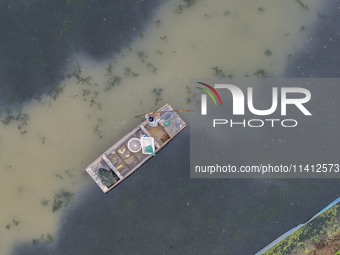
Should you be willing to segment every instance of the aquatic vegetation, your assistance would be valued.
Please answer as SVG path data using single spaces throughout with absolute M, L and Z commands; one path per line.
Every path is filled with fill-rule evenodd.
M 13 94 L 10 99 L 7 103 L 8 106 L 9 104 L 9 106 L 13 104 L 15 100 L 15 96 Z
M 228 9 L 227 11 L 224 11 L 224 16 L 226 16 L 231 13 Z
M 15 111 L 19 113 L 18 114 L 15 119 L 17 121 L 23 122 L 23 125 L 27 125 L 27 123 L 26 123 L 28 119 L 28 114 L 22 114 L 22 106 L 21 106 Z
M 186 8 L 192 7 L 191 6 L 195 5 L 195 4 L 197 0 L 183 0 L 183 1 L 186 5 L 185 4 Z
M 21 222 L 19 221 L 15 221 L 13 218 L 13 222 L 15 226 L 19 226 L 17 225 Z
M 233 74 L 231 74 L 227 76 L 229 77 L 227 78 L 230 78 L 230 80 L 233 76 Z
M 300 6 L 306 9 L 308 9 L 308 6 L 304 4 L 301 0 L 295 0 L 295 2 L 300 4 Z
M 127 67 L 125 67 L 125 73 L 126 75 L 130 75 L 131 71 L 131 68 Z
M 107 82 L 109 86 L 105 88 L 105 91 L 109 90 L 115 85 L 120 83 L 121 79 L 119 76 L 113 75 Z
M 144 53 L 144 51 L 140 51 L 139 53 L 137 50 L 138 56 L 141 60 L 141 62 L 144 62 L 146 58 L 148 58 Z
M 99 124 L 97 124 L 94 128 L 94 133 L 98 135 L 99 139 L 102 139 L 103 135 L 102 137 L 101 130 L 99 128 Z
M 189 95 L 186 102 L 187 104 L 191 102 L 192 101 L 190 97 L 190 88 L 187 84 L 186 86 L 186 90 Z
M 159 89 L 155 88 L 152 90 L 152 94 L 153 93 L 156 95 L 155 104 L 156 105 L 159 103 L 157 102 L 164 99 L 160 98 L 161 94 L 163 90 L 164 89 L 157 88 Z
M 7 106 L 6 111 L 7 115 L 11 115 L 10 116 L 12 115 L 12 110 L 8 107 Z
M 144 15 L 145 20 L 149 18 L 150 15 L 148 11 L 146 10 L 148 9 L 143 8 L 142 11 L 141 10 L 143 17 Z
M 262 7 L 261 7 L 259 8 L 258 9 L 259 12 L 264 12 L 266 10 Z
M 73 50 L 75 52 L 79 53 L 80 47 L 78 42 Z
M 161 55 L 165 52 L 159 50 L 156 51 L 157 54 Z
M 259 77 L 261 74 L 264 79 L 266 75 L 267 74 L 264 69 L 261 69 L 257 68 L 257 71 L 252 75 L 255 76 Z
M 11 121 L 15 119 L 14 116 L 8 115 L 7 115 L 5 119 L 1 120 L 2 123 L 6 126 L 8 126 Z
M 249 77 L 248 71 L 244 77 Z
M 42 94 L 41 92 L 39 96 L 35 96 L 34 98 L 36 101 L 41 102 L 42 98 L 41 99 Z
M 163 36 L 158 39 L 165 40 L 167 38 L 165 34 L 164 36 Z
M 16 117 L 12 114 L 12 110 L 8 107 L 7 106 L 6 111 L 7 115 L 6 118 L 1 120 L 2 123 L 6 126 L 8 126 L 10 122 L 15 120 L 15 121 L 19 122 L 18 130 L 19 128 L 19 130 L 23 127 L 21 126 L 27 125 L 28 118 L 29 120 L 28 114 L 23 114 L 22 111 L 22 106 L 20 105 L 16 111 L 18 113 Z
M 38 136 L 41 141 L 42 139 L 42 144 L 46 143 L 45 142 L 45 137 L 41 137 L 39 133 Z
M 55 174 L 56 177 L 62 179 L 64 178 L 60 175 L 56 174 Z
M 14 226 L 18 226 L 20 222 L 21 221 L 15 221 L 15 219 L 13 219 Z M 6 229 L 8 229 L 9 230 L 11 226 L 9 223 L 7 226 L 6 224 Z
M 287 33 L 283 35 L 285 36 L 283 37 L 287 37 L 289 34 L 289 33 Z
M 61 13 L 60 15 L 60 19 L 63 20 L 62 25 L 62 27 L 59 32 L 60 37 L 61 37 L 66 33 L 71 30 L 74 26 L 74 25 L 71 20 L 67 15 Z M 54 13 L 54 17 L 55 16 L 58 14 Z
M 144 34 L 140 33 L 141 40 L 142 38 L 143 40 Z
M 96 103 L 94 99 L 98 96 L 98 91 L 94 91 L 94 96 L 91 97 L 90 103 L 90 107 L 94 106 L 92 105 L 97 105 L 99 109 L 103 109 L 101 108 L 102 104 L 98 103 Z M 88 90 L 83 89 L 83 96 L 88 96 L 92 93 L 90 92 L 92 91 Z M 111 90 L 111 87 L 107 87 L 105 91 L 109 90 L 110 88 Z M 86 103 L 87 99 L 87 98 L 83 98 L 83 99 Z M 115 84 L 111 84 L 112 86 Z
M 43 202 L 42 200 L 41 205 L 46 206 L 48 205 L 49 201 L 50 200 L 43 199 Z
M 292 55 L 292 54 L 288 54 L 287 57 L 290 62 Z
M 216 66 L 211 68 L 211 69 L 215 71 L 215 75 L 221 77 L 225 77 L 225 75 L 223 71 Z
M 162 98 L 156 98 L 155 101 L 155 105 L 159 104 L 158 103 L 158 101 L 163 100 Z
M 268 48 L 265 52 L 265 55 L 270 56 L 272 55 L 272 50 L 271 52 Z
M 92 78 L 90 77 L 83 78 L 79 76 L 77 83 L 77 84 L 81 82 L 82 84 L 87 83 L 88 85 L 92 85 L 93 84 L 89 83 L 89 80 Z
M 71 68 L 71 74 L 67 74 L 67 78 L 69 78 L 69 79 L 73 76 L 77 78 L 78 80 L 82 71 L 81 70 L 82 67 L 80 66 L 78 62 Z
M 159 29 L 159 27 L 161 20 L 158 20 L 154 22 L 157 26 Z
M 101 110 L 102 108 L 102 104 L 100 103 L 96 103 L 94 99 L 93 98 L 90 102 L 90 107 L 94 106 L 92 105 L 97 105 L 98 109 Z
M 303 25 L 301 27 L 301 31 L 308 29 L 309 28 Z
M 159 70 L 150 63 L 147 64 L 148 68 L 150 68 L 154 74 L 155 73 L 157 72 L 155 71 Z
M 21 104 L 16 111 L 17 113 L 18 111 L 18 114 L 16 118 L 17 121 L 19 119 L 21 114 L 22 114 L 22 110 L 23 108 Z
M 45 94 L 49 96 L 55 101 L 59 94 L 63 92 L 64 91 L 65 83 L 62 87 L 61 85 L 59 86 L 54 88 Z
M 183 14 L 183 10 L 184 8 L 188 8 L 194 5 L 195 5 L 195 4 L 197 0 L 184 0 L 182 1 L 186 4 L 184 5 L 178 5 L 175 11 L 175 12 L 179 14 Z
M 32 244 L 32 245 L 38 243 L 38 239 L 33 239 Z
M 159 89 L 155 88 L 151 91 L 157 95 L 155 96 L 160 96 L 163 89 L 157 88 Z
M 327 20 L 331 20 L 326 16 L 328 15 L 321 15 L 319 12 L 318 14 L 319 18 Z
M 54 241 L 54 237 L 50 234 L 48 232 L 45 238 L 44 234 L 41 234 L 43 235 L 39 238 L 41 239 L 46 243 L 48 244 Z
M 17 110 L 18 114 L 15 119 L 18 123 L 19 121 L 18 129 L 21 130 L 23 126 L 27 126 L 27 123 L 29 119 L 29 115 L 27 114 L 23 114 L 22 112 L 22 108 L 20 108 Z M 28 131 L 26 129 L 25 131 L 21 131 L 22 134 L 24 134 Z
M 83 68 L 79 65 L 78 61 L 71 69 L 71 74 L 67 74 L 67 78 L 69 79 L 73 77 L 73 76 L 78 80 L 77 83 L 82 82 L 82 84 L 86 83 L 90 85 L 92 85 L 88 82 L 90 79 L 90 77 L 84 78 L 80 77 L 80 75 L 82 72 L 81 68 Z
M 112 65 L 113 64 L 109 63 L 109 67 L 106 69 L 107 73 L 107 74 L 104 75 L 106 76 L 111 76 L 112 74 Z
M 90 89 L 86 90 L 87 89 L 83 89 L 83 97 L 86 96 L 90 95 L 91 93 Z
M 185 8 L 185 6 L 184 5 L 180 5 L 176 7 L 178 8 L 174 11 L 179 14 L 183 14 L 183 8 Z
M 68 206 L 67 205 L 73 197 L 74 194 L 68 191 L 65 191 L 64 188 L 62 188 L 59 193 L 54 196 L 54 202 L 52 206 L 52 211 L 54 212 L 60 209 L 60 208 L 64 203 L 64 207 Z
M 69 170 L 67 170 L 65 171 L 67 175 L 71 178 L 75 176 L 71 174 Z
M 102 110 L 102 104 L 101 103 L 97 103 L 97 106 L 99 110 Z

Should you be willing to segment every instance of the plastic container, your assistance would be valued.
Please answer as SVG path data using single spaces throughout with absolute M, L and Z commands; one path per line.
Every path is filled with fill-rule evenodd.
M 131 152 L 135 153 L 139 151 L 141 148 L 141 140 L 140 140 L 137 138 L 131 138 L 128 142 L 128 148 Z
M 143 137 L 145 136 L 141 137 L 141 141 L 142 153 L 145 154 L 152 154 L 152 153 L 146 152 L 145 149 L 147 146 L 151 146 L 153 150 L 153 152 L 154 154 L 155 149 L 154 142 L 154 138 L 152 137 Z

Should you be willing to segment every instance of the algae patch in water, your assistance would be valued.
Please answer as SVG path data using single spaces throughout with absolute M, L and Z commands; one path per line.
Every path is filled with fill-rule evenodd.
M 265 55 L 270 56 L 272 55 L 272 51 L 268 49 L 265 51 Z
M 62 188 L 59 193 L 54 196 L 54 202 L 52 206 L 52 211 L 54 212 L 60 209 L 63 204 L 64 206 L 64 207 L 68 204 L 73 197 L 74 194 L 68 191 L 64 190 L 64 188 Z
M 20 222 L 21 221 L 15 221 L 17 220 L 13 219 L 14 226 L 18 226 Z M 6 229 L 9 230 L 11 226 L 9 223 L 7 226 L 6 224 Z
M 257 68 L 257 71 L 252 75 L 255 76 L 260 77 L 261 74 L 264 79 L 265 77 L 268 73 L 266 73 L 264 69 Z
M 46 243 L 48 244 L 54 241 L 54 237 L 50 234 L 48 232 L 45 238 L 44 234 L 41 234 L 43 235 L 39 238 L 41 239 Z M 35 240 L 33 238 L 33 244 Z M 37 240 L 36 241 L 37 243 Z

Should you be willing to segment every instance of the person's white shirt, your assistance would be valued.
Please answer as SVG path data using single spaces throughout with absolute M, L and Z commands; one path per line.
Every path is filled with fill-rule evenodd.
M 160 118 L 151 116 L 153 117 L 153 121 L 150 121 L 149 118 L 152 117 L 147 114 L 145 114 L 145 118 L 147 119 L 148 123 L 151 127 L 157 127 L 158 125 L 159 120 L 160 122 Z

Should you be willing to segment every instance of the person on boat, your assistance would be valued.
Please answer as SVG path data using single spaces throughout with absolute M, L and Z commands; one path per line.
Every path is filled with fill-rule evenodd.
M 157 127 L 158 125 L 159 120 L 160 122 L 160 115 L 157 113 L 152 113 L 154 112 L 150 113 L 150 116 L 149 114 L 145 114 L 145 117 L 148 122 L 149 126 L 153 127 Z

